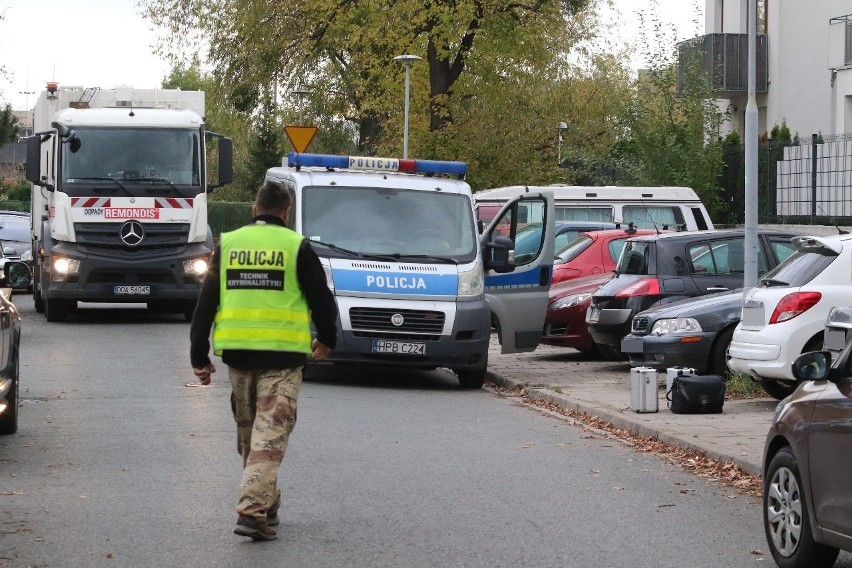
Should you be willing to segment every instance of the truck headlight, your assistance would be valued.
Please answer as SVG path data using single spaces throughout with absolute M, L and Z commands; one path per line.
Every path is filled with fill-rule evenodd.
M 326 279 L 326 283 L 329 289 L 334 293 L 334 285 L 333 278 L 332 269 L 329 264 L 324 263 L 322 264 Z
M 655 322 L 651 331 L 651 335 L 663 335 L 673 333 L 695 333 L 703 331 L 698 321 L 692 318 L 669 318 L 667 319 L 660 319 Z
M 70 258 L 63 256 L 55 256 L 51 258 L 51 265 L 53 268 L 53 275 L 52 279 L 56 282 L 63 282 L 68 276 L 72 276 L 80 273 L 80 260 L 75 258 Z
M 476 262 L 470 271 L 460 271 L 458 275 L 458 283 L 457 294 L 459 298 L 466 297 L 476 297 L 481 295 L 484 290 L 484 280 L 481 263 Z
M 199 277 L 203 277 L 206 273 L 209 267 L 208 262 L 206 258 L 196 258 L 183 261 L 183 266 L 184 274 L 187 275 Z

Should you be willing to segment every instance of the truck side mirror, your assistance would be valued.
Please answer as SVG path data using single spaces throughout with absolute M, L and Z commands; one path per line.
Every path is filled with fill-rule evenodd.
M 219 185 L 225 185 L 233 181 L 233 146 L 232 139 L 227 137 L 223 137 L 219 139 L 219 158 L 218 162 L 219 176 Z
M 41 179 L 41 165 L 40 161 L 41 155 L 41 135 L 34 135 L 27 138 L 26 179 L 34 184 L 42 186 L 44 183 Z
M 483 244 L 483 254 L 485 270 L 492 270 L 498 273 L 506 273 L 513 272 L 515 268 L 514 257 L 514 243 L 511 238 L 504 236 L 498 236 L 491 242 L 487 242 Z

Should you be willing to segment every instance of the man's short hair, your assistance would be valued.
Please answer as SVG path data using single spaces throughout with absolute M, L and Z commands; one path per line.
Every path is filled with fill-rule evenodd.
M 285 211 L 292 203 L 290 192 L 283 184 L 272 180 L 266 180 L 260 187 L 257 192 L 255 203 L 255 207 L 258 214 L 266 213 L 275 214 L 279 214 Z

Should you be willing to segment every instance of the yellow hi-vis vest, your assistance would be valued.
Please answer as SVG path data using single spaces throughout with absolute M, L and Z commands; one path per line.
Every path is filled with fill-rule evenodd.
M 213 331 L 213 352 L 220 356 L 223 349 L 257 350 L 311 353 L 310 312 L 297 282 L 296 259 L 303 236 L 284 227 L 272 224 L 259 223 L 222 234 L 220 246 L 220 300 Z

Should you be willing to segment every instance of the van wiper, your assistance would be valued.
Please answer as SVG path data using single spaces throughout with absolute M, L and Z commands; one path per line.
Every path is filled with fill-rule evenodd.
M 759 282 L 766 287 L 783 287 L 791 285 L 787 282 L 774 279 L 763 279 Z
M 397 260 L 406 259 L 422 259 L 431 260 L 458 265 L 459 264 L 458 260 L 452 257 L 432 255 L 422 254 L 408 254 L 392 253 L 384 256 Z
M 364 256 L 363 254 L 358 252 L 347 249 L 333 244 L 320 241 L 316 240 L 309 240 L 310 243 L 319 245 L 324 246 L 337 252 L 339 252 L 353 256 Z
M 114 183 L 128 195 L 132 197 L 135 197 L 123 184 L 116 179 L 111 177 L 78 177 L 74 178 L 69 178 L 67 181 L 69 182 L 78 180 L 85 181 L 108 181 Z

